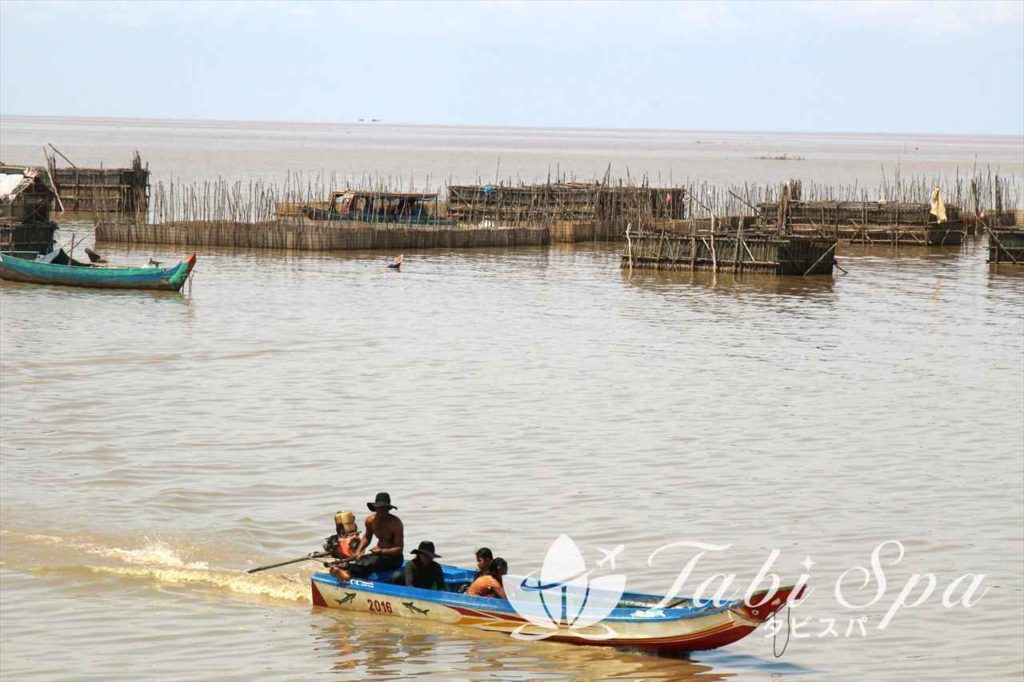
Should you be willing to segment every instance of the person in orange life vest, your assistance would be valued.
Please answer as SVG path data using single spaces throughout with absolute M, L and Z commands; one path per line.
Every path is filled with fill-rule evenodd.
M 471 596 L 488 597 L 506 599 L 506 594 L 502 584 L 502 577 L 507 574 L 508 570 L 507 563 L 503 558 L 498 557 L 493 559 L 490 564 L 489 573 L 475 579 L 468 589 L 466 594 Z

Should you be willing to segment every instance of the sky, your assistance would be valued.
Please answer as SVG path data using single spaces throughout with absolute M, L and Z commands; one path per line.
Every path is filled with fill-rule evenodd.
M 859 2 L 372 2 L 60 2 L 0 0 L 0 115 L 312 122 L 349 122 L 377 119 L 387 123 L 594 128 L 1024 134 L 1024 1 Z

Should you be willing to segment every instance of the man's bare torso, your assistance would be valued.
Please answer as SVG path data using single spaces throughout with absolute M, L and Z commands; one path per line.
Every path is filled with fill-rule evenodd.
M 381 549 L 387 549 L 397 547 L 401 547 L 401 541 L 403 526 L 401 520 L 396 516 L 392 514 L 382 516 L 375 512 L 369 515 L 366 519 L 366 527 L 373 535 L 377 540 L 377 546 Z

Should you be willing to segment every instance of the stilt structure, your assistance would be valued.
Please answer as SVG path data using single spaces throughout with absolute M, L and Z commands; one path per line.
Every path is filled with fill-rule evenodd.
M 674 226 L 634 229 L 631 225 L 626 232 L 626 243 L 622 258 L 622 268 L 635 268 L 725 271 L 734 273 L 757 272 L 786 276 L 831 275 L 835 266 L 836 236 L 792 234 L 788 221 L 789 185 L 781 192 L 779 216 L 770 229 L 758 224 L 756 217 L 736 216 L 720 219 L 709 205 L 694 198 L 698 206 L 710 214 L 709 218 L 702 220 L 693 219 Z
M 1024 227 L 997 227 L 988 229 L 989 258 L 988 262 L 994 264 L 1009 264 L 1024 266 Z
M 0 251 L 12 252 L 19 251 L 45 253 L 51 250 L 57 226 L 51 219 L 51 212 L 57 195 L 45 169 L 40 168 L 0 165 Z
M 137 150 L 133 155 L 131 167 L 125 168 L 84 168 L 73 165 L 68 158 L 61 155 L 71 166 L 59 168 L 55 156 L 47 156 L 49 169 L 66 212 L 104 216 L 115 215 L 128 217 L 137 216 L 144 217 L 148 211 L 150 186 L 148 165 L 144 167 Z

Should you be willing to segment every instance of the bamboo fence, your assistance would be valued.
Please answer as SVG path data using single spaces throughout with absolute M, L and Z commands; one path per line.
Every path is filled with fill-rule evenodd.
M 341 178 L 337 175 L 288 173 L 282 185 L 260 179 L 230 182 L 224 179 L 188 183 L 174 180 L 159 182 L 152 188 L 148 217 L 150 223 L 223 221 L 267 225 L 279 220 L 297 218 L 300 206 L 323 206 L 333 190 L 348 189 L 372 193 L 437 193 L 445 202 L 438 212 L 462 222 L 474 222 L 497 227 L 548 220 L 591 221 L 626 219 L 635 224 L 721 216 L 757 216 L 759 204 L 778 203 L 784 187 L 789 187 L 792 202 L 872 202 L 882 204 L 928 204 L 933 187 L 939 186 L 948 208 L 963 208 L 963 215 L 979 215 L 1013 223 L 1016 209 L 1024 208 L 1024 184 L 1021 177 L 988 171 L 948 178 L 920 176 L 906 179 L 897 171 L 891 178 L 883 172 L 881 183 L 873 188 L 859 184 L 833 185 L 797 180 L 781 184 L 747 184 L 724 185 L 695 181 L 668 188 L 652 187 L 647 176 L 634 181 L 553 182 L 545 184 L 458 185 L 450 182 L 431 189 L 429 184 L 418 186 L 410 178 L 371 176 Z M 694 204 L 693 197 L 699 197 L 701 207 Z
M 413 177 L 287 173 L 283 184 L 264 180 L 183 182 L 174 179 L 157 183 L 151 188 L 147 219 L 125 227 L 120 220 L 105 222 L 97 228 L 97 238 L 108 241 L 149 241 L 185 245 L 203 244 L 233 246 L 281 245 L 285 248 L 355 248 L 348 244 L 418 244 L 480 245 L 489 241 L 496 245 L 613 240 L 621 241 L 628 225 L 637 230 L 658 228 L 678 235 L 734 231 L 738 222 L 766 233 L 775 229 L 769 210 L 758 207 L 778 202 L 785 191 L 792 202 L 854 203 L 861 212 L 872 202 L 880 221 L 899 211 L 899 224 L 910 223 L 928 200 L 933 187 L 941 186 L 948 210 L 987 226 L 1012 224 L 1024 196 L 1020 177 L 985 170 L 948 178 L 919 176 L 905 179 L 898 170 L 875 186 L 825 184 L 798 180 L 780 185 L 723 185 L 693 181 L 661 188 L 648 177 L 605 178 L 584 182 L 558 177 L 543 184 L 508 181 L 495 184 L 461 185 L 449 181 L 431 189 L 431 178 L 418 184 Z M 435 217 L 455 217 L 455 225 L 410 225 L 399 222 L 367 225 L 354 221 L 326 222 L 310 220 L 301 214 L 301 207 L 323 207 L 331 192 L 340 189 L 383 194 L 398 192 L 439 195 Z M 378 236 L 342 237 L 331 234 L 372 227 Z M 381 230 L 404 235 L 388 241 Z M 425 236 L 430 231 L 444 231 L 445 238 Z M 513 229 L 527 230 L 521 233 L 501 233 Z M 787 227 L 783 233 L 800 233 Z M 491 239 L 480 236 L 493 231 Z

